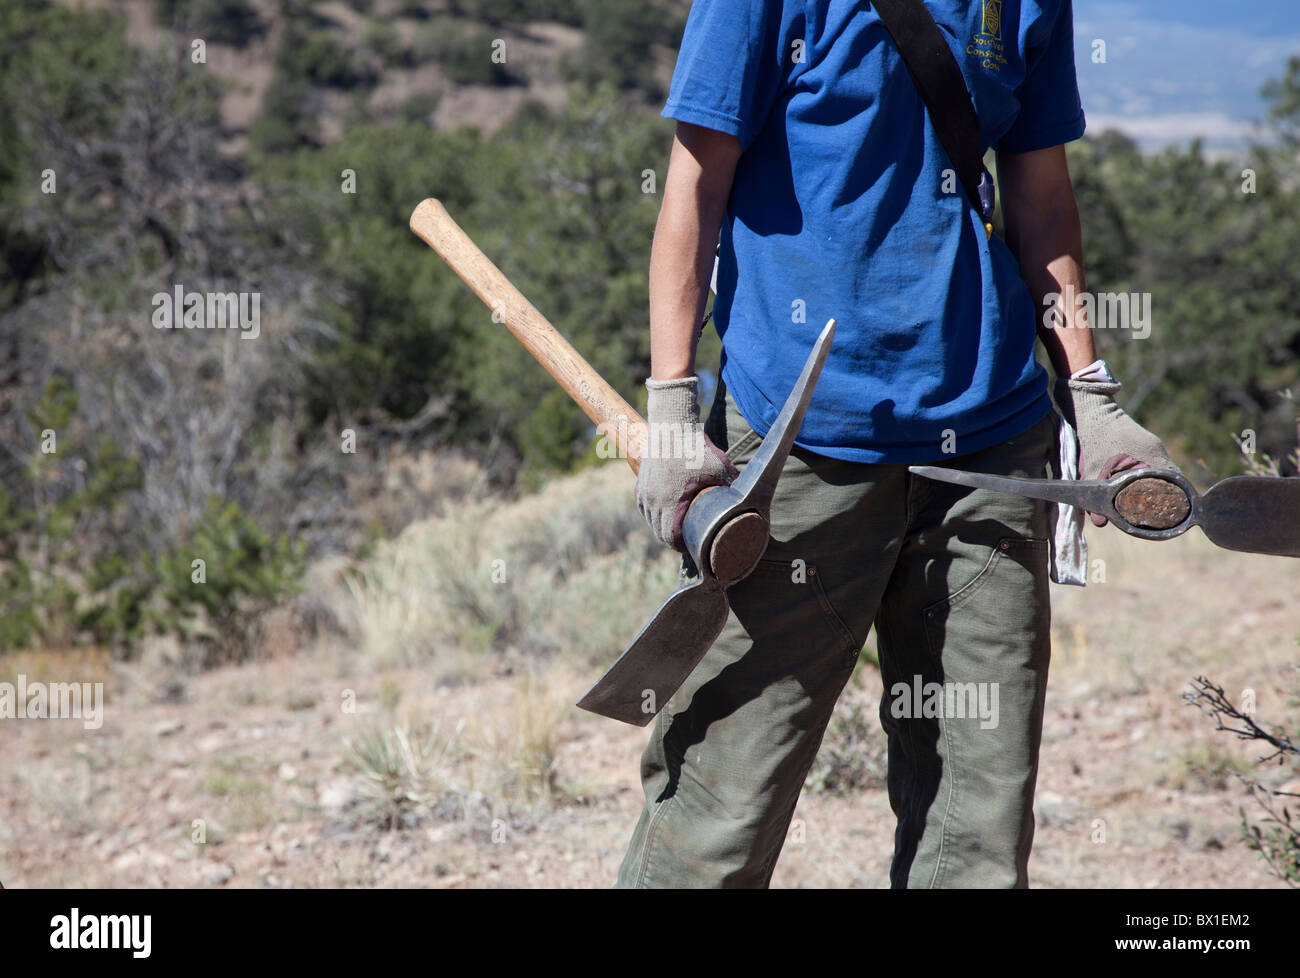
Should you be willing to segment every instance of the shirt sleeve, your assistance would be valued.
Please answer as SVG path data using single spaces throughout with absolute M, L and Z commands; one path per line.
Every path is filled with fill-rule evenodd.
M 762 128 L 781 85 L 786 54 L 782 37 L 783 3 L 778 0 L 695 0 L 689 14 L 662 116 L 735 135 L 746 150 Z
M 1062 0 L 1049 34 L 1039 45 L 1026 44 L 1026 76 L 1016 92 L 1020 110 L 1012 126 L 997 143 L 996 150 L 1006 153 L 1024 153 L 1059 145 L 1079 138 L 1083 135 L 1086 123 L 1078 89 L 1074 51 L 1072 0 Z

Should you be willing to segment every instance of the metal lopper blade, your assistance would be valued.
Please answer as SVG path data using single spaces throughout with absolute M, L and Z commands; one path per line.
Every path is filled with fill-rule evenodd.
M 909 466 L 910 472 L 930 479 L 975 488 L 988 489 L 1068 504 L 1105 517 L 1126 533 L 1146 539 L 1161 540 L 1174 538 L 1198 524 L 1211 542 L 1226 549 L 1262 554 L 1300 557 L 1300 479 L 1239 476 L 1222 480 L 1200 494 L 1185 476 L 1175 470 L 1148 468 L 1129 470 L 1107 480 L 1059 480 L 1010 478 L 935 466 Z

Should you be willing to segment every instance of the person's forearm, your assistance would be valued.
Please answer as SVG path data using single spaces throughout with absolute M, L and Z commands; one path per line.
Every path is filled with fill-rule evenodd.
M 651 254 L 649 282 L 651 345 L 651 377 L 663 381 L 695 374 L 694 364 L 698 325 L 703 317 L 711 275 L 718 223 L 709 221 L 701 203 L 689 187 L 683 187 L 674 195 L 668 190 L 657 222 Z
M 730 191 L 735 159 L 724 155 L 723 165 L 715 164 L 710 145 L 699 146 L 694 139 L 716 140 L 718 134 L 680 133 L 675 141 L 652 247 L 649 274 L 649 294 L 651 341 L 651 377 L 658 381 L 690 376 L 695 373 L 695 353 L 713 269 L 716 241 Z
M 1082 298 L 1086 289 L 1079 215 L 1062 148 L 1018 157 L 999 157 L 999 169 L 1005 189 L 1003 204 L 1007 243 L 1020 262 L 1020 272 L 1028 286 L 1034 304 L 1037 331 L 1057 375 L 1065 378 L 1097 359 L 1093 338 L 1083 313 Z M 1058 311 L 1052 314 L 1046 296 L 1057 295 Z
M 1078 213 L 1072 197 L 1044 216 L 1037 228 L 1020 239 L 1021 273 L 1029 287 L 1036 311 L 1038 335 L 1058 376 L 1066 377 L 1095 361 L 1096 355 L 1092 334 L 1082 313 L 1082 298 L 1086 289 Z M 1058 313 L 1049 314 L 1050 305 L 1044 298 L 1052 294 L 1057 296 Z M 1073 297 L 1073 303 L 1067 303 L 1067 297 Z

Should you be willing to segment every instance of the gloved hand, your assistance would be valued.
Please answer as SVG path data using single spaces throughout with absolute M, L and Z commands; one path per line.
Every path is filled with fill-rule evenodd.
M 730 459 L 705 436 L 699 417 L 699 379 L 693 376 L 666 381 L 647 380 L 648 400 L 646 413 L 649 432 L 636 483 L 635 494 L 638 509 L 658 539 L 679 551 L 685 551 L 682 535 L 682 524 L 688 506 L 698 492 L 707 487 L 728 485 L 740 474 Z
M 1179 470 L 1171 460 L 1162 441 L 1127 415 L 1113 397 L 1122 388 L 1119 382 L 1077 380 L 1063 378 L 1056 380 L 1053 391 L 1055 401 L 1062 415 L 1077 431 L 1079 442 L 1079 478 L 1084 479 L 1107 479 L 1120 472 L 1135 468 L 1146 467 Z M 1090 520 L 1099 528 L 1109 521 L 1103 516 L 1089 513 Z

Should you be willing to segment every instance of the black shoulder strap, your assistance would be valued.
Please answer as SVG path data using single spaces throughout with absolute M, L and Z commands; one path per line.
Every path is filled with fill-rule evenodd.
M 941 30 L 921 0 L 872 0 L 872 4 L 897 46 L 929 113 L 938 138 L 951 160 L 967 195 L 989 230 L 993 207 L 993 183 L 983 166 L 978 121 L 966 83 Z

